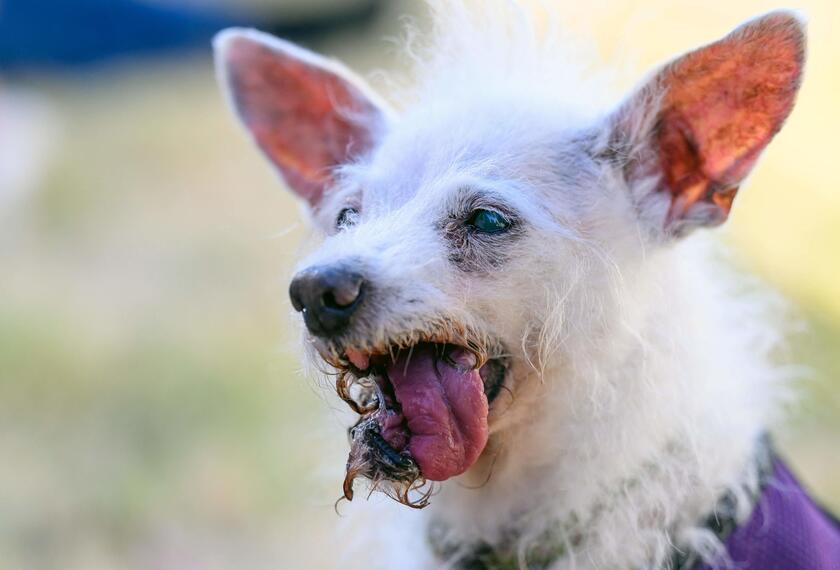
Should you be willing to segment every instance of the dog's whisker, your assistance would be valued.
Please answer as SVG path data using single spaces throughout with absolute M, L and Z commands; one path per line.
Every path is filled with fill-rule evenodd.
M 403 374 L 405 375 L 407 374 L 411 359 L 413 355 L 414 349 L 413 345 L 409 350 L 403 370 Z

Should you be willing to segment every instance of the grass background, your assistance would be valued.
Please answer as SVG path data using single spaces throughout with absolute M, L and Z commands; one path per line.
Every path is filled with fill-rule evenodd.
M 207 52 L 175 60 L 126 62 L 83 74 L 31 77 L 27 83 L 52 112 L 52 152 L 32 193 L 0 209 L 0 532 L 0 569 L 201 568 L 323 567 L 330 552 L 321 546 L 337 518 L 332 505 L 339 492 L 345 442 L 337 403 L 306 382 L 298 372 L 285 292 L 290 263 L 303 235 L 298 208 L 238 131 L 217 93 Z M 793 360 L 804 365 L 798 385 L 802 398 L 778 438 L 804 480 L 826 504 L 840 509 L 840 196 L 834 144 L 840 123 L 840 51 L 838 6 L 831 0 L 797 2 L 810 19 L 810 61 L 798 107 L 739 199 L 729 226 L 720 235 L 731 243 L 738 263 L 780 289 L 795 303 L 805 327 L 791 342 Z M 726 32 L 737 22 L 774 6 L 758 0 L 595 2 L 564 8 L 570 28 L 589 40 L 598 60 L 620 64 L 617 88 L 628 88 L 649 66 Z M 417 2 L 391 1 L 376 22 L 318 39 L 311 47 L 339 57 L 366 74 L 382 69 L 403 73 L 405 62 L 384 38 L 398 34 L 401 13 L 419 13 Z

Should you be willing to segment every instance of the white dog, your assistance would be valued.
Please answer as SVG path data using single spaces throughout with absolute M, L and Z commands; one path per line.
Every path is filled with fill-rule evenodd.
M 804 68 L 803 24 L 788 12 L 775 12 L 748 22 L 720 41 L 673 60 L 612 110 L 592 109 L 595 98 L 559 53 L 556 26 L 533 26 L 525 9 L 508 0 L 487 2 L 478 16 L 456 0 L 435 3 L 437 27 L 433 52 L 419 57 L 420 84 L 415 98 L 398 113 L 345 67 L 291 44 L 252 30 L 227 30 L 216 39 L 218 67 L 235 111 L 292 191 L 304 201 L 323 240 L 303 262 L 289 289 L 294 308 L 303 314 L 309 363 L 333 377 L 339 394 L 360 416 L 351 436 L 344 495 L 351 500 L 356 477 L 419 511 L 393 503 L 358 525 L 367 539 L 346 539 L 358 548 L 354 561 L 364 568 L 591 568 L 612 569 L 724 567 L 783 556 L 749 537 L 756 527 L 770 527 L 774 545 L 789 550 L 799 544 L 773 527 L 775 513 L 810 515 L 829 541 L 816 561 L 778 568 L 839 568 L 840 544 L 830 522 L 789 479 L 797 501 L 773 495 L 774 482 L 790 476 L 761 437 L 783 394 L 781 375 L 767 356 L 777 339 L 754 296 L 740 296 L 736 285 L 708 260 L 699 229 L 723 223 L 740 186 L 792 109 Z

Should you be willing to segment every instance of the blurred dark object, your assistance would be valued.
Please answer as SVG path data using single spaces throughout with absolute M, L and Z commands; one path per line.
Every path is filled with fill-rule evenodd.
M 280 10 L 275 17 L 265 9 L 258 15 L 254 11 L 225 9 L 217 3 L 212 9 L 187 4 L 142 2 L 138 0 L 1 0 L 0 5 L 0 70 L 9 70 L 87 65 L 121 56 L 159 53 L 207 44 L 214 33 L 227 26 L 252 26 L 283 35 L 299 35 L 368 20 L 373 15 L 381 0 L 347 0 L 343 2 L 330 1 L 316 17 L 286 19 Z M 318 4 L 318 0 L 310 0 L 312 4 Z

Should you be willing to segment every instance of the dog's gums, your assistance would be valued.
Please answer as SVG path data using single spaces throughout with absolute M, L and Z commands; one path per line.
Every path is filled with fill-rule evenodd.
M 422 487 L 426 481 L 442 481 L 461 474 L 471 467 L 482 453 L 487 442 L 489 403 L 498 393 L 504 380 L 505 366 L 503 359 L 491 359 L 479 367 L 477 357 L 466 349 L 456 345 L 424 342 L 392 354 L 372 356 L 351 348 L 346 353 L 350 365 L 339 377 L 337 386 L 339 394 L 361 417 L 350 433 L 351 448 L 344 488 L 344 496 L 352 501 L 354 477 L 361 475 L 369 478 L 374 484 L 389 481 L 395 498 L 411 506 L 422 507 L 428 503 L 428 493 L 422 494 L 419 500 L 408 498 L 409 491 Z

